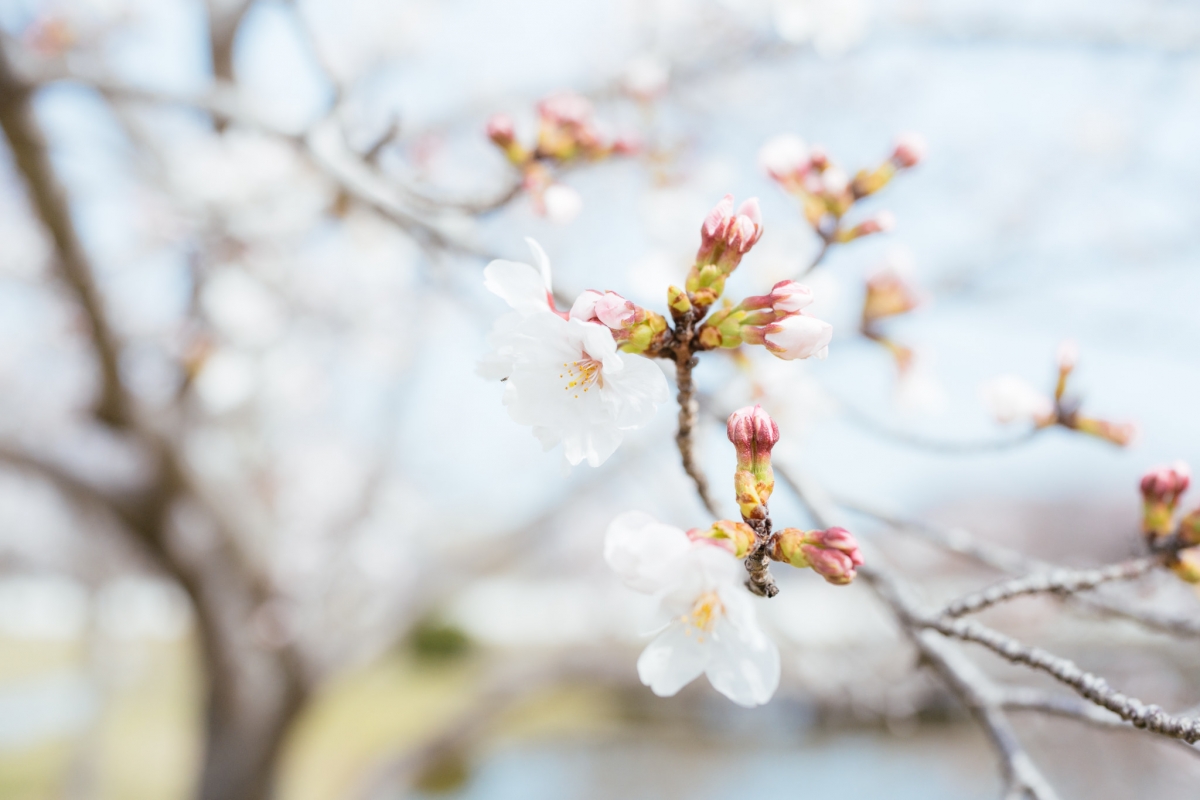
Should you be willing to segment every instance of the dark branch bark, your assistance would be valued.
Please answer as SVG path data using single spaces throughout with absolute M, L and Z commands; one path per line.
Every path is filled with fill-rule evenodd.
M 50 235 L 57 255 L 58 275 L 70 288 L 83 309 L 100 372 L 101 384 L 95 412 L 99 419 L 116 427 L 128 426 L 131 414 L 130 401 L 121 384 L 119 370 L 119 349 L 113 332 L 108 324 L 86 255 L 75 231 L 67 198 L 53 170 L 44 138 L 34 119 L 31 103 L 32 88 L 16 76 L 0 41 L 0 122 L 16 167 L 25 184 L 35 211 Z

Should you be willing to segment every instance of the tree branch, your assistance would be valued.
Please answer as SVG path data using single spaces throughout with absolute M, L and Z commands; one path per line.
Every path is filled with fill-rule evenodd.
M 95 284 L 92 270 L 75 230 L 67 197 L 54 172 L 48 154 L 48 147 L 34 119 L 30 99 L 34 88 L 19 78 L 13 70 L 4 42 L 0 40 L 0 125 L 8 142 L 16 167 L 26 186 L 32 205 L 51 236 L 57 256 L 58 275 L 68 286 L 82 307 L 99 368 L 101 381 L 100 394 L 95 409 L 96 417 L 113 427 L 125 427 L 130 423 L 131 403 L 120 379 L 118 343 L 102 308 L 103 300 Z
M 1078 570 L 1058 569 L 1005 581 L 979 591 L 968 594 L 946 605 L 940 615 L 950 617 L 958 617 L 977 612 L 1020 596 L 1049 593 L 1068 595 L 1091 589 L 1108 582 L 1130 580 L 1140 577 L 1162 564 L 1161 557 L 1149 556 L 1093 569 Z

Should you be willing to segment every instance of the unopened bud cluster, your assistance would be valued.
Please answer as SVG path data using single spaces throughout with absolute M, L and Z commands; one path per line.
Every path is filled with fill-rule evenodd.
M 1080 412 L 1080 400 L 1068 393 L 1069 379 L 1078 362 L 1078 349 L 1073 342 L 1065 342 L 1059 349 L 1057 363 L 1057 378 L 1052 398 L 1015 376 L 1002 376 L 993 380 L 985 389 L 985 396 L 999 422 L 1009 422 L 1020 419 L 1030 419 L 1037 429 L 1059 426 L 1093 436 L 1120 446 L 1128 446 L 1138 437 L 1137 425 L 1130 422 L 1116 422 L 1090 417 Z
M 743 257 L 761 238 L 763 230 L 761 213 L 757 198 L 750 198 L 735 209 L 733 195 L 726 195 L 707 215 L 701 227 L 701 243 L 685 285 L 691 304 L 702 312 L 721 297 L 727 277 L 737 268 Z
M 890 156 L 875 168 L 860 170 L 853 178 L 830 160 L 826 152 L 820 147 L 809 147 L 799 136 L 783 135 L 770 140 L 760 151 L 760 163 L 767 173 L 787 191 L 801 201 L 803 213 L 808 222 L 827 243 L 846 243 L 862 237 L 891 230 L 895 223 L 894 217 L 886 211 L 852 226 L 843 225 L 843 218 L 858 201 L 883 189 L 899 171 L 913 167 L 923 159 L 925 147 L 923 141 L 915 135 L 907 135 L 898 140 Z
M 863 335 L 885 347 L 895 359 L 900 373 L 905 374 L 911 365 L 914 357 L 914 350 L 895 341 L 884 333 L 880 325 L 881 320 L 909 313 L 921 305 L 922 297 L 900 268 L 892 265 L 885 265 L 868 276 L 865 283 L 865 293 L 862 312 L 861 329 Z
M 1181 578 L 1189 583 L 1200 584 L 1200 507 L 1176 519 L 1179 501 L 1190 485 L 1190 470 L 1185 462 L 1179 461 L 1171 465 L 1155 468 L 1144 475 L 1140 483 L 1143 505 L 1142 530 L 1153 549 L 1167 549 L 1170 567 Z
M 487 122 L 486 131 L 489 138 L 522 173 L 522 189 L 530 194 L 539 213 L 560 221 L 567 221 L 578 212 L 581 200 L 575 191 L 556 182 L 551 166 L 561 166 L 582 161 L 595 162 L 613 155 L 631 154 L 639 150 L 638 142 L 630 137 L 611 138 L 602 133 L 595 123 L 592 103 L 583 96 L 568 91 L 546 97 L 537 105 L 537 136 L 532 148 L 522 144 L 518 137 L 513 119 L 505 114 L 494 114 Z
M 699 333 L 701 344 L 707 349 L 739 347 L 742 343 L 763 345 L 771 353 L 784 360 L 802 359 L 812 357 L 822 359 L 826 357 L 832 336 L 832 325 L 805 313 L 804 309 L 814 301 L 811 289 L 794 281 L 786 280 L 776 283 L 769 295 L 748 297 L 736 306 L 724 309 L 713 314 L 701 328 Z
M 854 536 L 841 527 L 806 531 L 791 527 L 771 534 L 768 503 L 775 487 L 770 454 L 780 438 L 778 426 L 761 406 L 755 405 L 735 412 L 729 417 L 727 429 L 729 439 L 734 444 L 737 461 L 734 482 L 736 499 L 745 524 L 722 522 L 724 533 L 705 534 L 710 538 L 737 543 L 737 548 L 729 547 L 739 557 L 748 556 L 747 566 L 751 568 L 754 555 L 759 552 L 765 558 L 801 568 L 811 568 L 830 583 L 842 585 L 850 583 L 864 562 Z

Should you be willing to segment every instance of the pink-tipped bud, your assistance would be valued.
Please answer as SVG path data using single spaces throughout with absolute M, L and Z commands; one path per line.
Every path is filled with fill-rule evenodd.
M 778 532 L 775 538 L 772 556 L 775 560 L 783 561 L 800 568 L 809 567 L 833 584 L 842 585 L 850 583 L 856 575 L 856 571 L 864 562 L 855 537 L 844 528 L 834 527 L 825 530 L 803 531 L 791 528 Z
M 698 528 L 687 531 L 688 538 L 695 542 L 699 542 L 720 547 L 725 549 L 737 558 L 745 558 L 755 545 L 757 540 L 753 529 L 743 522 L 736 522 L 728 520 L 721 520 L 713 523 L 709 529 L 702 529 Z
M 494 114 L 487 122 L 486 131 L 489 139 L 499 146 L 506 148 L 515 141 L 515 127 L 512 119 L 507 114 Z
M 602 293 L 594 290 L 587 290 L 578 297 L 571 309 L 570 318 L 586 322 L 596 322 L 614 329 L 621 329 L 633 321 L 637 313 L 637 306 L 616 293 L 610 291 Z
M 727 436 L 736 449 L 739 469 L 756 471 L 765 464 L 769 465 L 769 459 L 772 448 L 778 441 L 780 436 L 778 426 L 760 405 L 739 409 L 729 416 L 727 427 Z
M 709 245 L 724 239 L 733 217 L 733 195 L 727 193 L 710 211 L 706 216 L 702 225 L 702 245 Z
M 1141 480 L 1140 486 L 1144 499 L 1149 502 L 1165 502 L 1173 505 L 1190 485 L 1190 471 L 1186 463 L 1182 461 L 1177 461 L 1171 465 L 1156 468 L 1146 473 Z
M 891 159 L 898 168 L 910 168 L 916 165 L 926 156 L 926 143 L 923 137 L 916 133 L 903 134 L 898 138 Z
M 543 99 L 538 105 L 538 113 L 546 120 L 553 123 L 563 125 L 585 125 L 591 118 L 593 111 L 591 102 L 584 97 L 573 92 L 560 92 Z
M 779 315 L 797 313 L 811 304 L 814 298 L 812 290 L 807 286 L 791 280 L 786 280 L 775 283 L 769 295 L 771 307 Z
M 1145 474 L 1141 480 L 1140 487 L 1143 498 L 1143 532 L 1149 536 L 1160 537 L 1169 535 L 1173 531 L 1175 509 L 1180 497 L 1190 485 L 1190 471 L 1184 462 L 1178 461 L 1171 465 L 1154 469 Z
M 828 154 L 822 146 L 818 145 L 814 145 L 810 150 L 809 160 L 812 168 L 819 171 L 826 170 L 830 165 Z

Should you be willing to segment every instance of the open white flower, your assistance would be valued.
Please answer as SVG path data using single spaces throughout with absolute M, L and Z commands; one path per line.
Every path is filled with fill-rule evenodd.
M 704 539 L 692 541 L 684 531 L 660 523 L 642 512 L 627 512 L 610 523 L 605 542 L 605 561 L 635 590 L 660 597 L 663 610 L 672 620 L 651 642 L 637 661 L 640 680 L 658 696 L 671 696 L 703 673 L 715 689 L 739 705 L 751 707 L 767 703 L 777 689 L 780 677 L 780 657 L 777 647 L 759 628 L 750 594 L 742 585 L 744 574 L 740 562 L 729 551 Z
M 544 252 L 531 238 L 529 242 L 538 266 L 497 260 L 485 267 L 485 285 L 515 310 L 497 321 L 488 341 L 494 350 L 478 366 L 482 376 L 506 381 L 504 401 L 513 420 L 529 427 L 547 450 L 562 442 L 567 461 L 574 466 L 586 459 L 591 466 L 599 466 L 615 451 L 625 431 L 645 425 L 670 394 L 662 371 L 646 357 L 620 352 L 609 328 L 602 324 L 570 318 L 554 309 L 550 292 L 550 264 Z

